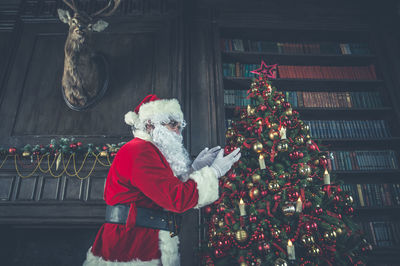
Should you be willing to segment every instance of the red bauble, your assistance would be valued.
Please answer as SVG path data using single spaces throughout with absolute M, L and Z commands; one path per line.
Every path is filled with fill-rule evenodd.
M 232 244 L 232 242 L 230 238 L 226 238 L 223 240 L 224 248 L 226 249 L 230 248 Z
M 266 112 L 267 108 L 265 105 L 261 105 L 260 108 L 260 110 L 264 112 L 265 110 Z
M 338 202 L 340 201 L 340 197 L 337 195 L 336 194 L 333 198 L 333 201 L 337 203 Z
M 317 215 L 321 215 L 323 213 L 323 209 L 321 208 L 316 208 L 314 211 L 315 214 Z
M 298 158 L 301 159 L 305 156 L 304 155 L 302 152 L 298 152 Z
M 82 142 L 77 142 L 77 146 L 79 147 L 82 146 Z
M 312 222 L 311 224 L 311 228 L 314 232 L 315 231 L 318 229 L 318 226 L 316 222 Z
M 293 202 L 298 200 L 299 196 L 299 193 L 296 191 L 292 191 L 288 193 L 288 196 L 289 200 Z
M 274 194 L 274 200 L 276 201 L 280 201 L 281 199 L 281 195 L 276 194 L 275 196 Z
M 326 166 L 328 162 L 326 158 L 322 158 L 320 159 L 319 160 L 319 164 L 324 167 Z
M 107 150 L 109 148 L 107 146 L 103 146 L 102 148 L 103 150 Z
M 247 127 L 247 131 L 251 132 L 252 131 L 252 127 Z
M 316 145 L 312 144 L 310 145 L 308 145 L 308 149 L 311 151 L 315 151 L 316 149 Z
M 9 150 L 8 150 L 10 154 L 15 154 L 16 152 L 16 148 L 9 148 Z
M 260 240 L 260 241 L 265 239 L 265 237 L 264 233 L 261 232 L 258 236 L 258 240 Z
M 281 105 L 286 109 L 291 107 L 291 104 L 288 102 L 285 102 Z
M 295 116 L 299 114 L 298 111 L 295 110 L 291 113 Z
M 51 144 L 49 146 L 51 149 L 55 147 L 53 146 L 55 145 Z M 43 146 L 40 147 L 43 148 Z
M 345 210 L 344 210 L 346 214 L 351 215 L 354 213 L 354 208 L 350 206 L 350 207 L 345 208 Z
M 249 217 L 249 221 L 252 223 L 256 223 L 257 221 L 257 216 L 252 215 Z
M 267 190 L 262 190 L 261 193 L 262 198 L 263 197 L 267 196 L 268 192 Z
M 224 212 L 225 208 L 224 206 L 219 206 L 217 209 L 217 213 L 221 213 Z
M 217 249 L 214 250 L 214 255 L 216 258 L 220 258 L 224 256 L 225 255 L 223 251 L 222 250 L 217 248 Z
M 71 145 L 70 143 L 70 148 L 73 149 L 74 149 L 78 146 L 76 144 L 72 143 Z
M 212 210 L 213 209 L 209 206 L 206 206 L 205 209 L 204 208 L 206 214 L 210 214 Z
M 312 202 L 308 201 L 307 200 L 304 204 L 304 208 L 306 208 L 307 209 L 312 207 Z

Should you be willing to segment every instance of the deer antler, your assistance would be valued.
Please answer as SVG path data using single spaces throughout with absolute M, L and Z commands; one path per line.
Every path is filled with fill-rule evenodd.
M 121 0 L 110 0 L 107 5 L 107 6 L 103 8 L 91 15 L 92 19 L 93 18 L 97 16 L 98 17 L 107 17 L 112 15 L 116 10 L 120 4 L 121 2 Z M 110 7 L 112 2 L 114 3 L 114 4 L 113 8 L 109 11 L 103 14 L 103 12 L 104 12 Z
M 63 2 L 67 5 L 75 12 L 77 11 L 77 10 L 74 0 L 70 0 L 73 2 L 71 4 L 71 2 L 67 0 L 63 0 Z

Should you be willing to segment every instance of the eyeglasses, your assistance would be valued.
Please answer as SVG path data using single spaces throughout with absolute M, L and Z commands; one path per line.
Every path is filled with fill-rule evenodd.
M 168 126 L 172 129 L 176 129 L 181 130 L 182 128 L 182 127 L 181 123 L 173 120 L 172 120 L 168 123 L 162 123 L 162 125 L 167 126 Z

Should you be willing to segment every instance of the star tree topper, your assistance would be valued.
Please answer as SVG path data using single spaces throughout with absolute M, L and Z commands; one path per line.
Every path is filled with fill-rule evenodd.
M 266 65 L 266 64 L 262 59 L 261 63 L 261 67 L 258 69 L 249 72 L 259 75 L 262 75 L 268 78 L 269 79 L 276 79 L 277 77 L 277 64 L 271 65 Z

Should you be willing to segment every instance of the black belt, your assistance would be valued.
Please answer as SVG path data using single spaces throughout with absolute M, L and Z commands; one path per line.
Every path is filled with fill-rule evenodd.
M 156 210 L 138 207 L 136 210 L 136 219 L 135 226 L 170 231 L 171 237 L 172 237 L 178 234 L 181 220 L 181 217 L 177 214 L 172 212 Z M 110 223 L 122 224 L 126 224 L 129 212 L 130 206 L 122 204 L 117 204 L 113 206 L 107 204 L 106 211 L 105 222 Z

